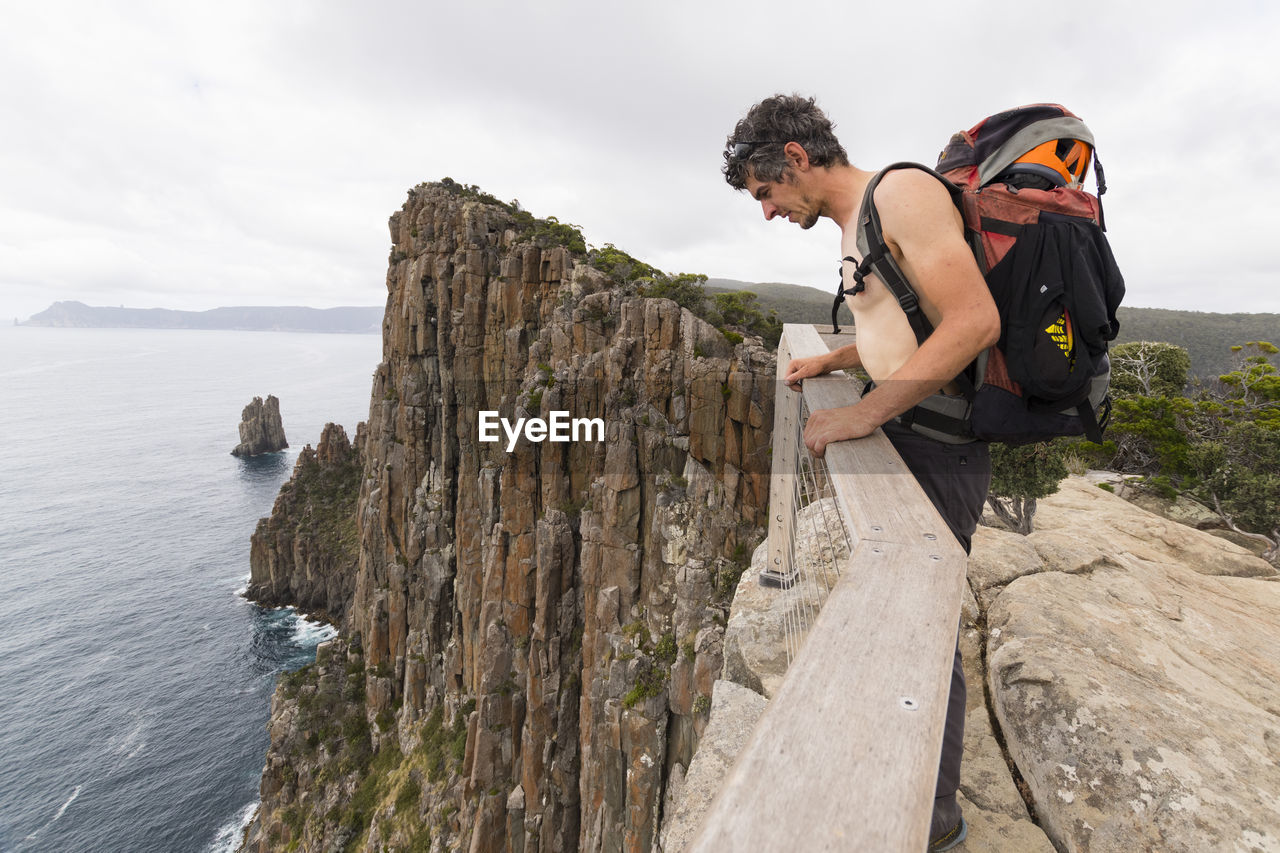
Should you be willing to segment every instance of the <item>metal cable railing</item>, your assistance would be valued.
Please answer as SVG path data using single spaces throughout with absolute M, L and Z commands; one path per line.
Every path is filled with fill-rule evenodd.
M 796 474 L 792 481 L 787 523 L 790 530 L 792 547 L 783 552 L 781 565 L 775 570 L 765 570 L 760 579 L 763 584 L 782 588 L 787 599 L 783 620 L 788 662 L 795 659 L 803 639 L 836 582 L 852 551 L 852 543 L 836 502 L 836 497 L 824 460 L 812 456 L 803 443 L 803 428 L 808 416 L 808 405 L 802 401 L 799 420 L 786 428 L 795 429 L 793 446 L 797 449 Z

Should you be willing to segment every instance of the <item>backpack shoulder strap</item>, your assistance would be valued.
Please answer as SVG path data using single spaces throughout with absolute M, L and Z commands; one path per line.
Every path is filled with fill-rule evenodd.
M 923 164 L 904 161 L 892 164 L 876 173 L 867 186 L 858 217 L 856 241 L 862 260 L 853 276 L 860 286 L 867 272 L 874 272 L 894 296 L 903 309 L 920 345 L 933 332 L 932 324 L 920 308 L 917 295 L 889 250 L 874 199 L 874 194 L 884 176 L 891 171 L 909 168 L 915 168 L 934 176 L 946 187 L 954 202 L 958 204 L 963 190 Z

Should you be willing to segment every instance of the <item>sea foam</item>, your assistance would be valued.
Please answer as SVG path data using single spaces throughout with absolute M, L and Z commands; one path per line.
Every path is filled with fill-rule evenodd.
M 303 615 L 298 614 L 292 638 L 294 642 L 304 647 L 314 646 L 333 638 L 337 633 L 337 629 L 333 626 L 318 620 L 312 620 Z
M 260 805 L 259 801 L 254 801 L 243 808 L 234 820 L 220 827 L 214 839 L 206 850 L 206 853 L 235 853 L 239 848 L 245 832 L 255 816 Z

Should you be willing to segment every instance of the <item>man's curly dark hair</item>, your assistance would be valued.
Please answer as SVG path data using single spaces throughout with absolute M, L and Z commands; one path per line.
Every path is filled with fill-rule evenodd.
M 756 103 L 736 125 L 732 134 L 727 138 L 722 171 L 727 182 L 737 190 L 745 189 L 748 175 L 765 182 L 781 181 L 788 165 L 783 150 L 786 142 L 795 141 L 804 148 L 812 166 L 850 165 L 847 154 L 835 136 L 833 124 L 817 105 L 814 98 L 778 94 Z M 734 148 L 737 143 L 752 143 L 745 156 L 734 157 Z

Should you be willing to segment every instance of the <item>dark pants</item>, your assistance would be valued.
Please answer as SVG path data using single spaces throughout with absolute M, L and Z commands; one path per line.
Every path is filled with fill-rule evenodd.
M 969 554 L 972 535 L 980 518 L 990 483 L 991 467 L 988 445 L 981 442 L 958 445 L 945 444 L 918 434 L 891 421 L 883 430 L 965 551 Z M 942 749 L 935 797 L 953 799 L 959 784 L 965 718 L 966 688 L 957 636 Z

